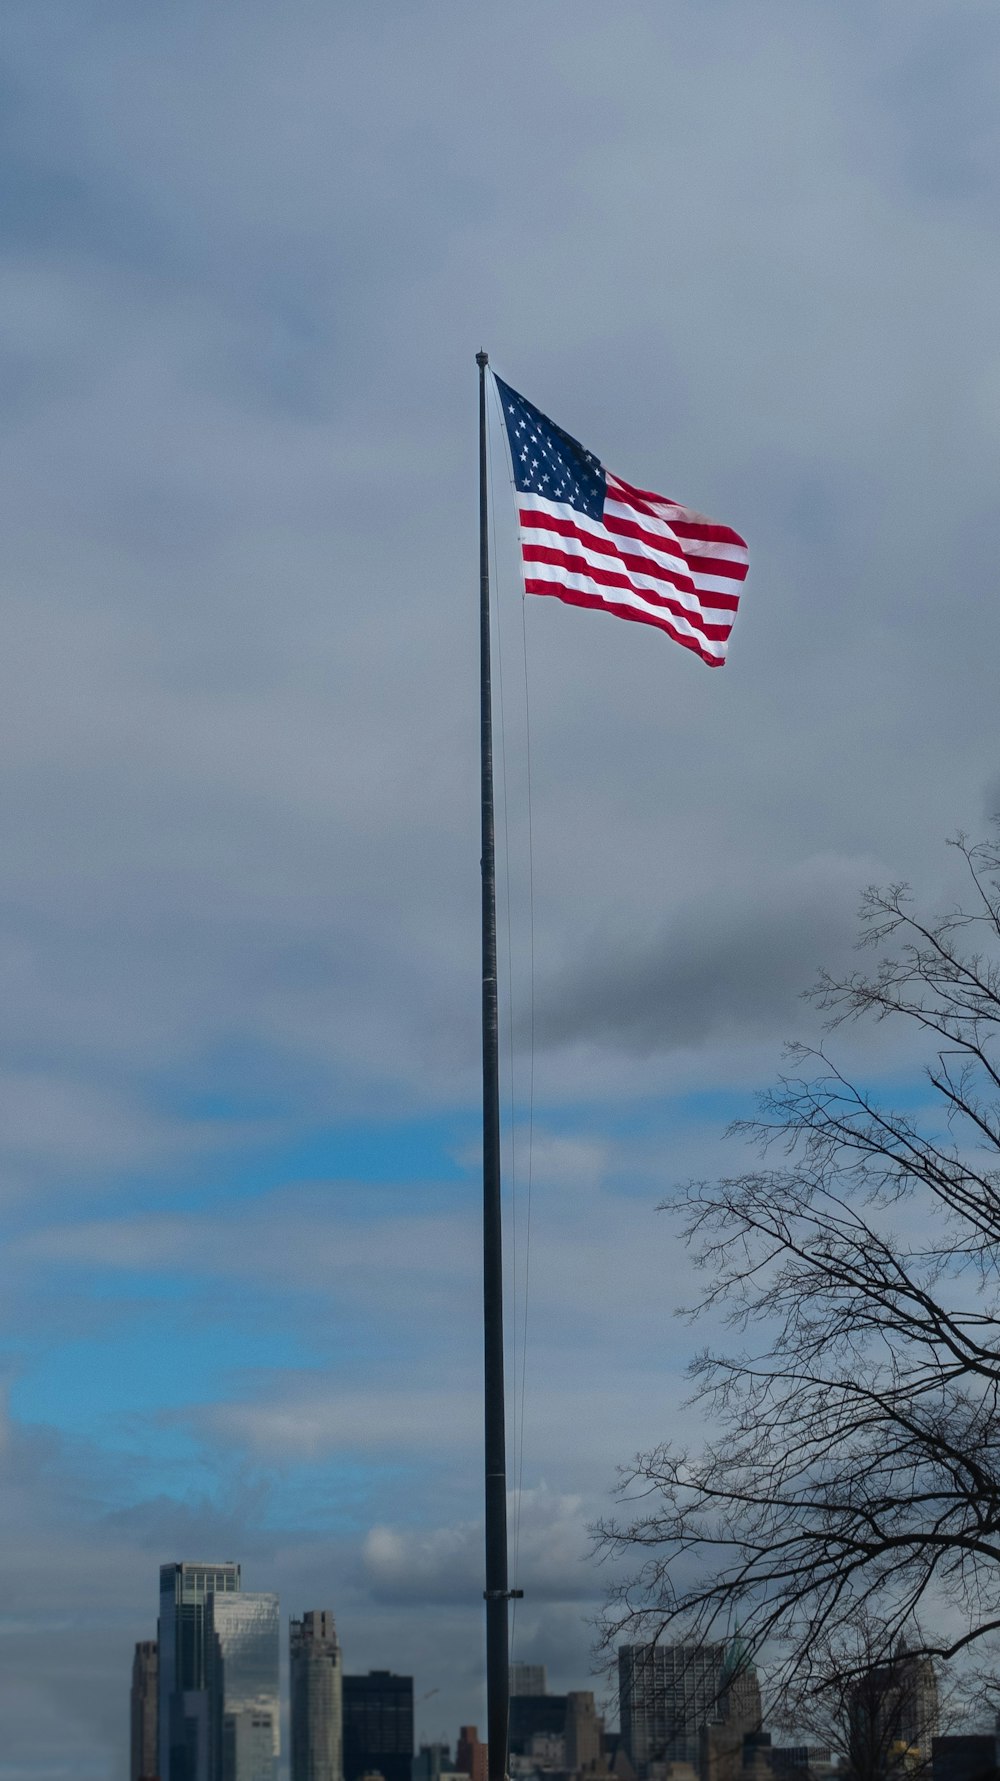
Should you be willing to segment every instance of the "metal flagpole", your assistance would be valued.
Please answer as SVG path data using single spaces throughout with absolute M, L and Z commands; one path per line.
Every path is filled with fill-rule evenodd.
M 479 368 L 481 765 L 483 1144 L 484 1365 L 485 1473 L 485 1565 L 488 1781 L 504 1781 L 507 1763 L 509 1687 L 507 1523 L 503 1329 L 497 961 L 490 640 L 490 593 L 488 531 L 486 374 L 488 355 L 481 350 L 475 357 Z

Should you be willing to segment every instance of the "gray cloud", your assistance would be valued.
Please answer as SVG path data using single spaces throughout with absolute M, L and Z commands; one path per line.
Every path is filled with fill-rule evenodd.
M 797 1004 L 804 991 L 816 980 L 820 966 L 839 963 L 853 935 L 858 882 L 864 880 L 861 863 L 827 859 L 815 861 L 784 879 L 750 881 L 726 903 L 717 897 L 672 914 L 661 931 L 643 938 L 605 934 L 591 944 L 582 958 L 539 992 L 535 1030 L 543 1043 L 609 1045 L 644 1054 L 701 1047 L 711 1041 L 755 1043 L 791 1035 L 809 1020 Z

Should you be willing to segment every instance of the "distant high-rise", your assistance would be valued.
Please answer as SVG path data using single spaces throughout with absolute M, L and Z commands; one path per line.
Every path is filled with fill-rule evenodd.
M 460 1729 L 455 1758 L 455 1770 L 470 1777 L 470 1781 L 487 1781 L 488 1765 L 488 1746 L 479 1739 L 477 1726 L 464 1725 Z
M 592 1691 L 569 1692 L 566 1697 L 565 1744 L 565 1758 L 567 1770 L 574 1771 L 597 1768 L 603 1753 L 603 1723 L 596 1710 L 595 1698 Z
M 271 1593 L 214 1593 L 208 1601 L 208 1650 L 206 1659 L 212 1756 L 211 1781 L 277 1781 L 280 1729 L 279 1657 L 280 1629 L 278 1596 Z
M 307 1611 L 300 1620 L 290 1621 L 290 1713 L 291 1781 L 343 1781 L 343 1684 L 341 1654 L 332 1613 L 323 1610 Z
M 366 1676 L 343 1676 L 343 1759 L 344 1781 L 359 1781 L 366 1773 L 378 1771 L 387 1781 L 411 1781 L 411 1767 L 414 1750 L 413 1725 L 413 1678 L 384 1671 L 372 1671 Z
M 719 1680 L 719 1691 L 714 1711 L 699 1731 L 700 1781 L 750 1781 L 754 1773 L 773 1781 L 772 1750 L 769 1734 L 762 1734 L 761 1696 L 756 1672 L 742 1639 L 737 1635 L 726 1649 Z
M 451 1777 L 455 1772 L 452 1762 L 450 1747 L 442 1742 L 421 1745 L 418 1753 L 414 1756 L 411 1768 L 412 1781 L 443 1781 L 443 1777 Z
M 509 1675 L 510 1681 L 509 1692 L 511 1696 L 544 1696 L 547 1692 L 546 1665 L 520 1662 L 512 1662 L 509 1667 Z
M 874 1665 L 857 1676 L 848 1694 L 850 1753 L 851 1766 L 860 1774 L 881 1772 L 894 1764 L 927 1767 L 938 1728 L 938 1696 L 936 1674 L 932 1660 L 909 1653 L 902 1642 L 887 1663 Z
M 234 1562 L 182 1562 L 160 1566 L 158 1717 L 159 1766 L 156 1772 L 161 1781 L 212 1781 L 206 1660 L 208 1603 L 214 1596 L 240 1592 L 240 1566 Z
M 755 1714 L 759 1725 L 759 1692 L 753 1667 L 737 1646 L 720 1642 L 625 1645 L 619 1648 L 619 1694 L 622 1740 L 633 1767 L 641 1776 L 652 1762 L 679 1761 L 698 1766 L 702 1728 L 724 1723 L 750 1732 Z
M 567 1695 L 520 1695 L 510 1700 L 508 1723 L 508 1738 L 510 1753 L 520 1755 L 529 1755 L 533 1739 L 540 1738 L 547 1740 L 562 1739 L 565 1731 L 567 1706 Z
M 130 1781 L 152 1781 L 158 1774 L 159 1759 L 157 1733 L 158 1709 L 158 1647 L 156 1641 L 142 1641 L 135 1644 L 130 1699 Z

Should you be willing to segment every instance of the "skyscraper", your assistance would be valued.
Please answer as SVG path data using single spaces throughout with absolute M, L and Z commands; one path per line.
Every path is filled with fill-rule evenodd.
M 719 1719 L 739 1735 L 760 1732 L 762 1725 L 762 1706 L 759 1682 L 749 1651 L 738 1632 L 727 1647 L 722 1668 Z
M 543 1696 L 547 1693 L 546 1665 L 514 1661 L 509 1665 L 509 1692 L 511 1696 Z
M 343 1760 L 345 1781 L 358 1781 L 368 1771 L 379 1771 L 386 1781 L 411 1781 L 411 1767 L 414 1749 L 413 1734 L 413 1678 L 374 1670 L 366 1676 L 343 1676 Z
M 480 1741 L 477 1727 L 467 1725 L 460 1727 L 455 1759 L 455 1770 L 469 1777 L 471 1781 L 487 1781 L 488 1765 L 488 1746 Z
M 572 1771 L 594 1768 L 598 1765 L 603 1751 L 603 1723 L 596 1710 L 595 1698 L 592 1691 L 575 1691 L 566 1696 L 565 1749 L 567 1769 Z
M 158 1710 L 158 1647 L 156 1641 L 142 1641 L 135 1644 L 130 1699 L 130 1781 L 152 1781 L 158 1774 L 158 1747 L 157 1732 Z
M 211 1781 L 276 1781 L 280 1738 L 279 1652 L 280 1637 L 279 1606 L 275 1593 L 213 1593 L 208 1601 L 208 1645 L 206 1667 L 210 1707 Z
M 567 1707 L 567 1696 L 546 1694 L 536 1695 L 521 1694 L 511 1698 L 508 1719 L 508 1741 L 511 1754 L 528 1755 L 533 1738 L 555 1739 L 562 1738 L 565 1732 Z
M 240 1592 L 240 1566 L 235 1563 L 182 1562 L 160 1566 L 158 1714 L 159 1781 L 212 1781 L 206 1663 L 207 1633 L 207 1604 L 215 1596 Z
M 622 1739 L 631 1762 L 641 1776 L 651 1761 L 685 1761 L 698 1766 L 701 1728 L 726 1722 L 731 1704 L 734 1720 L 749 1716 L 753 1699 L 759 1700 L 755 1674 L 744 1656 L 732 1657 L 733 1647 L 720 1642 L 626 1645 L 619 1648 L 619 1693 Z
M 899 1766 L 926 1769 L 938 1727 L 938 1694 L 935 1668 L 932 1660 L 909 1653 L 902 1640 L 888 1663 L 871 1665 L 854 1679 L 848 1697 L 850 1762 L 858 1775 L 883 1774 Z
M 290 1691 L 291 1781 L 343 1781 L 342 1739 L 343 1735 L 343 1684 L 341 1655 L 332 1613 L 316 1609 L 290 1621 Z

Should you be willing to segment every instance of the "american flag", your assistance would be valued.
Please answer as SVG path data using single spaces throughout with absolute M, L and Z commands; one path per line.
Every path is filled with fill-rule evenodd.
M 555 596 L 567 603 L 609 611 L 621 617 L 656 626 L 712 666 L 722 666 L 748 565 L 747 544 L 735 531 L 665 497 L 635 487 L 607 471 L 598 459 L 500 378 L 496 380 L 509 442 L 516 491 L 526 593 Z

